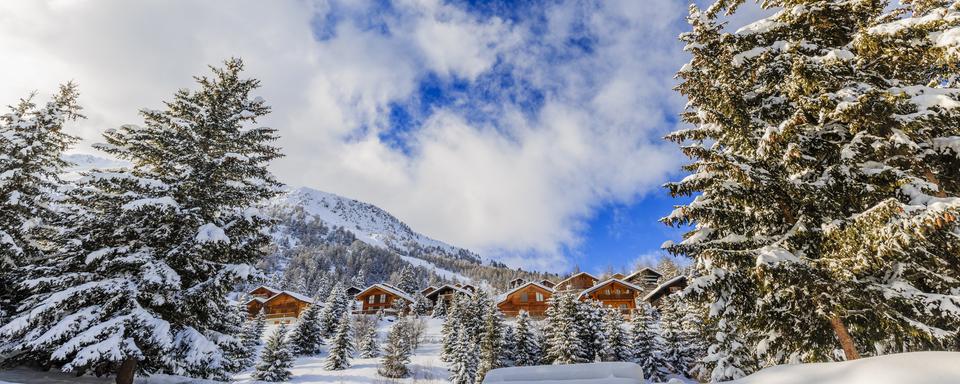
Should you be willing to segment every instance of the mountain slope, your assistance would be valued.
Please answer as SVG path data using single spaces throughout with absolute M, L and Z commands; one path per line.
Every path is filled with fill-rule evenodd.
M 405 256 L 414 256 L 423 252 L 480 262 L 480 257 L 467 249 L 456 247 L 428 237 L 414 231 L 406 224 L 382 209 L 373 205 L 333 194 L 304 187 L 291 190 L 272 200 L 269 204 L 276 214 L 285 215 L 304 214 L 320 221 L 330 228 L 342 227 L 351 233 L 360 241 L 375 246 L 385 247 Z

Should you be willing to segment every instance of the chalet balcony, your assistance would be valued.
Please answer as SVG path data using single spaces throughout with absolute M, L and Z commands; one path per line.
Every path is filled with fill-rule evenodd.
M 600 295 L 594 296 L 594 298 L 601 301 L 608 300 L 633 300 L 637 297 L 632 294 L 610 294 L 608 295 Z
M 295 318 L 299 315 L 295 312 L 279 312 L 277 313 L 270 313 L 265 315 L 265 318 L 268 319 L 291 318 Z

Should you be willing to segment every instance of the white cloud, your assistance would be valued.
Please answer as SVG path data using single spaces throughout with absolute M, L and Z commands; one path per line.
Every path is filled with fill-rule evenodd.
M 364 15 L 382 17 L 390 33 L 369 28 L 346 16 L 326 39 L 316 39 L 310 25 L 331 10 L 361 14 L 369 11 L 368 4 L 291 1 L 76 1 L 0 1 L 0 85 L 0 102 L 11 103 L 31 90 L 51 91 L 61 81 L 78 80 L 88 118 L 76 131 L 86 140 L 79 150 L 87 152 L 102 130 L 141 120 L 135 114 L 140 107 L 156 107 L 177 88 L 191 86 L 191 76 L 229 56 L 242 56 L 248 64 L 249 74 L 263 80 L 262 94 L 275 109 L 265 124 L 279 128 L 286 157 L 275 164 L 274 171 L 286 183 L 313 187 L 378 204 L 427 235 L 523 265 L 558 270 L 569 267 L 564 250 L 578 245 L 585 218 L 604 201 L 627 202 L 657 187 L 680 162 L 675 150 L 658 139 L 669 127 L 667 116 L 682 107 L 682 100 L 671 91 L 673 70 L 684 57 L 676 48 L 677 21 L 686 14 L 682 3 L 673 0 L 604 2 L 587 6 L 551 5 L 547 13 L 550 35 L 534 35 L 526 23 L 476 17 L 440 0 L 407 0 L 395 2 L 396 15 Z M 379 141 L 377 134 L 387 128 L 388 105 L 414 96 L 419 78 L 430 70 L 443 76 L 475 80 L 500 60 L 511 64 L 515 75 L 544 90 L 543 107 L 532 114 L 507 105 L 486 123 L 471 122 L 456 108 L 443 108 L 428 116 L 422 128 L 408 134 L 412 152 L 406 154 Z M 568 45 L 571 32 L 591 39 L 590 49 L 558 58 L 555 49 Z

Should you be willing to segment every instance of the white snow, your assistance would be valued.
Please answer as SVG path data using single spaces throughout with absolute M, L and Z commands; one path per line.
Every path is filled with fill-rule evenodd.
M 158 198 L 151 198 L 137 199 L 129 202 L 121 206 L 121 210 L 138 210 L 144 207 L 151 206 L 162 208 L 166 208 L 175 209 L 179 208 L 179 204 L 171 197 L 165 196 Z
M 960 352 L 914 352 L 913 353 L 895 354 L 844 362 L 786 365 L 767 368 L 741 379 L 731 382 L 731 384 L 905 384 L 953 384 L 960 383 Z
M 199 243 L 214 243 L 216 242 L 229 243 L 230 239 L 222 228 L 212 223 L 206 223 L 198 228 L 197 234 L 195 237 L 195 241 Z
M 423 267 L 446 279 L 464 282 L 472 282 L 472 279 L 458 273 L 441 268 L 430 262 L 425 260 L 409 256 L 403 256 L 399 256 L 405 261 L 415 266 Z
M 514 367 L 497 369 L 488 372 L 483 383 L 496 384 L 500 383 L 521 384 L 585 384 L 589 383 L 604 384 L 624 384 L 645 383 L 642 368 L 637 364 L 625 362 L 606 362 L 600 363 L 561 365 L 549 366 Z
M 766 246 L 758 250 L 758 254 L 756 264 L 758 267 L 764 265 L 773 265 L 788 262 L 800 262 L 799 258 L 787 250 L 781 247 L 770 245 L 772 246 Z

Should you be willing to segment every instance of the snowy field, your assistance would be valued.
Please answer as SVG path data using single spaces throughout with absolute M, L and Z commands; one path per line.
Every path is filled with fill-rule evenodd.
M 868 358 L 851 362 L 787 365 L 768 368 L 730 384 L 960 384 L 960 352 L 917 352 L 913 353 Z M 384 378 L 377 375 L 378 359 L 352 359 L 350 368 L 339 371 L 329 371 L 323 368 L 326 355 L 298 358 L 291 370 L 293 375 L 289 383 L 339 383 L 348 384 L 371 383 L 448 383 L 447 365 L 439 360 L 441 319 L 426 318 L 427 324 L 422 343 L 411 358 L 410 369 L 411 377 L 397 380 Z M 113 378 L 79 377 L 59 372 L 38 372 L 23 368 L 0 371 L 0 384 L 102 384 L 113 383 Z M 147 378 L 138 378 L 135 382 L 145 384 L 213 384 L 217 382 L 164 375 L 155 375 Z M 539 381 L 527 375 L 521 379 L 523 383 L 570 383 L 553 377 L 543 377 L 548 381 Z M 393 322 L 385 320 L 378 323 L 379 340 L 384 340 Z M 252 370 L 238 374 L 233 382 L 250 384 L 262 382 L 250 379 Z M 567 369 L 577 370 L 584 367 L 565 366 L 545 368 L 552 371 Z M 643 383 L 634 379 L 620 379 L 617 383 Z M 510 378 L 500 378 L 499 383 L 520 383 Z M 567 379 L 576 379 L 586 373 L 568 375 Z M 269 329 L 264 333 L 269 335 L 273 329 Z M 678 379 L 669 383 L 682 383 Z

